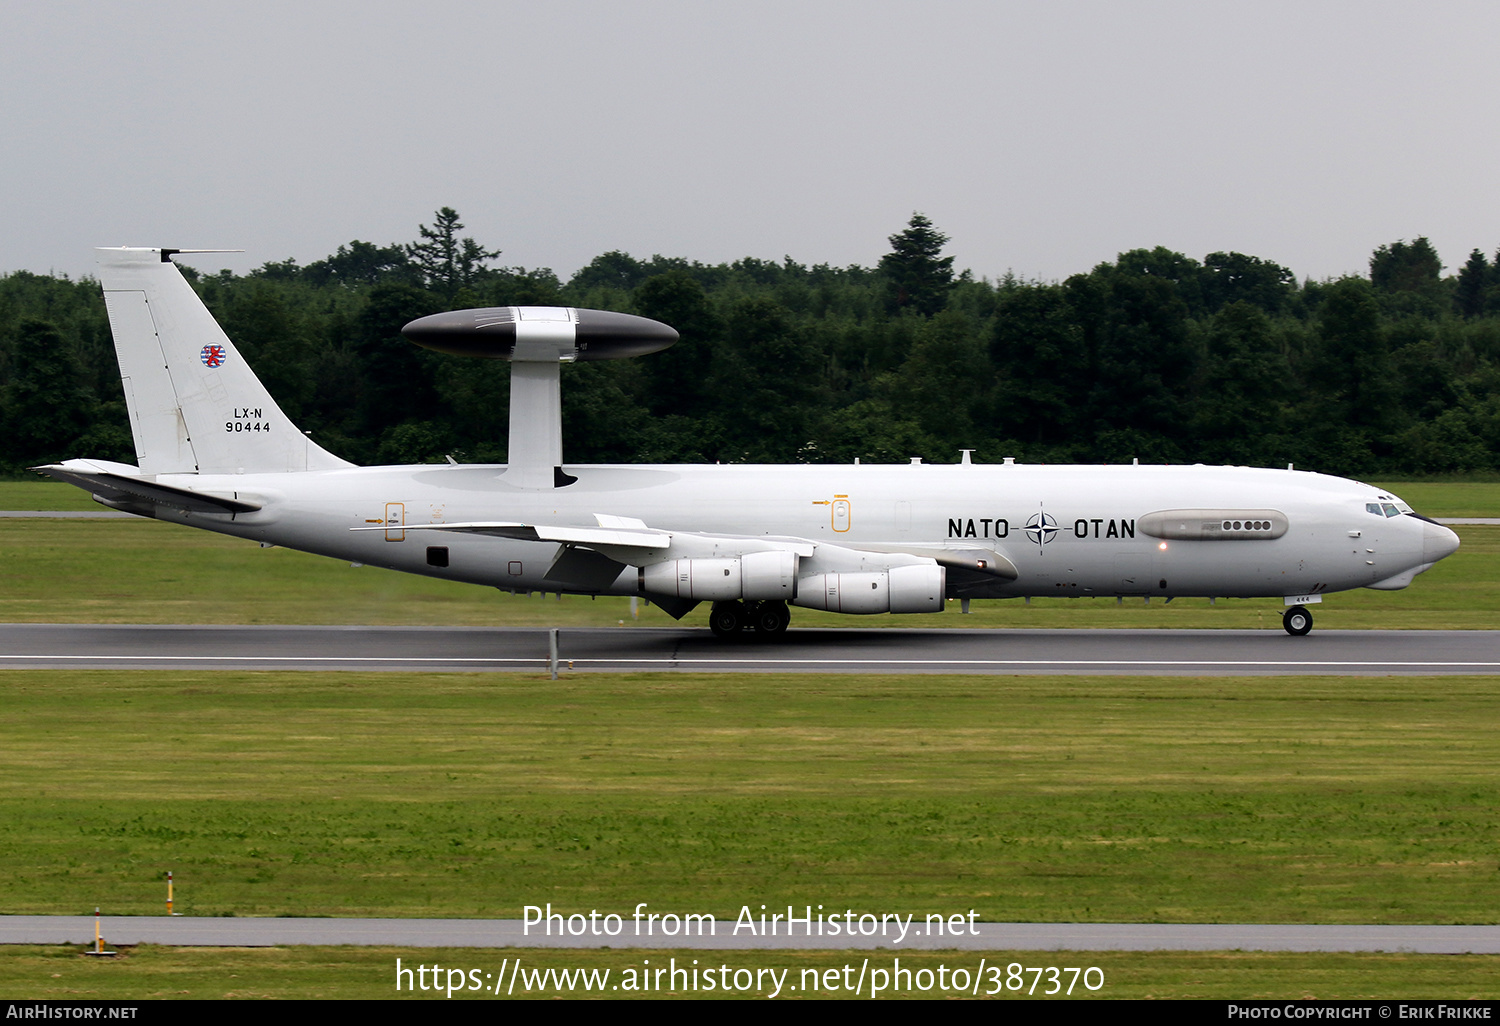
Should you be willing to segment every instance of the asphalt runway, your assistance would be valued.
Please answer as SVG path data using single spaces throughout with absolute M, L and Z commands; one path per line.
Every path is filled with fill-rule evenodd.
M 736 935 L 733 921 L 715 922 L 711 936 L 636 932 L 628 914 L 606 935 L 602 920 L 597 932 L 563 936 L 559 925 L 549 937 L 534 923 L 528 932 L 521 920 L 125 917 L 103 917 L 100 928 L 106 944 L 127 945 L 146 943 L 181 946 L 373 945 L 411 947 L 538 948 L 685 948 L 697 950 L 844 950 L 1089 951 L 1216 950 L 1318 952 L 1500 953 L 1500 926 L 1201 924 L 1106 924 L 978 923 L 959 932 L 928 935 L 920 919 L 911 923 L 904 938 L 895 924 L 886 923 L 884 935 L 870 916 L 862 936 L 808 936 L 800 923 L 789 936 L 783 924 L 775 937 L 743 929 Z M 87 916 L 0 916 L 0 944 L 92 944 L 96 920 Z
M 725 643 L 703 628 L 562 628 L 558 633 L 559 671 L 617 671 L 1218 675 L 1407 675 L 1500 673 L 1500 631 L 1318 631 L 1297 639 L 1279 630 L 1138 630 L 795 629 L 771 642 L 750 636 Z M 0 624 L 0 668 L 37 668 L 481 671 L 544 672 L 549 669 L 549 631 L 544 628 L 281 626 L 182 626 Z

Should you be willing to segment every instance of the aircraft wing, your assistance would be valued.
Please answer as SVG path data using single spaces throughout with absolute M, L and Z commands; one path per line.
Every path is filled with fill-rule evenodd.
M 406 525 L 400 529 L 407 531 L 428 530 L 475 534 L 529 541 L 547 541 L 573 545 L 633 549 L 648 551 L 663 550 L 670 546 L 673 536 L 669 533 L 650 530 L 643 524 L 639 527 L 586 527 L 531 524 L 516 522 L 466 522 L 448 524 Z M 386 531 L 386 526 L 350 529 L 354 531 Z
M 942 546 L 891 546 L 862 544 L 849 546 L 860 550 L 903 554 L 932 559 L 939 565 L 951 571 L 957 571 L 962 576 L 970 576 L 990 582 L 997 580 L 1017 580 L 1020 573 L 1010 559 L 993 549 L 978 547 L 951 548 Z
M 149 511 L 157 506 L 190 512 L 223 513 L 245 513 L 260 509 L 261 505 L 238 497 L 238 493 L 228 496 L 204 493 L 162 484 L 103 469 L 86 461 L 74 460 L 65 464 L 40 466 L 30 469 L 90 491 L 97 499 L 105 504 L 143 515 L 154 515 Z
M 804 538 L 773 536 L 740 536 L 666 531 L 650 528 L 642 520 L 595 513 L 596 526 L 556 525 L 507 521 L 404 525 L 401 529 L 407 531 L 445 531 L 530 541 L 542 541 L 592 549 L 624 564 L 644 565 L 670 558 L 710 557 L 770 550 L 790 551 L 799 557 L 811 557 L 820 544 Z M 383 525 L 351 528 L 350 531 L 387 531 L 390 527 Z
M 975 583 L 1018 579 L 1019 571 L 1007 557 L 991 549 L 977 547 L 838 545 L 795 537 L 752 536 L 747 538 L 654 530 L 638 519 L 595 514 L 598 527 L 518 523 L 514 522 L 473 522 L 403 526 L 405 531 L 428 530 L 476 534 L 530 541 L 545 541 L 597 549 L 622 562 L 640 564 L 666 558 L 669 550 L 692 550 L 704 545 L 719 547 L 725 542 L 750 542 L 755 549 L 773 548 L 792 551 L 802 558 L 812 556 L 817 548 L 911 556 L 932 561 Z M 356 531 L 385 531 L 386 525 L 350 529 Z

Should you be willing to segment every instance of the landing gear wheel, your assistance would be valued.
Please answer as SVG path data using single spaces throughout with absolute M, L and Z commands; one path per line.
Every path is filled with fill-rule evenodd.
M 765 601 L 759 603 L 752 617 L 752 623 L 758 636 L 768 637 L 778 635 L 785 631 L 790 621 L 791 615 L 784 602 L 775 601 Z
M 1287 633 L 1293 636 L 1303 636 L 1309 633 L 1313 624 L 1313 616 L 1306 607 L 1298 605 L 1290 608 L 1285 612 L 1283 619 L 1283 626 Z
M 709 624 L 712 631 L 720 640 L 734 637 L 743 625 L 745 611 L 741 603 L 737 601 L 715 602 L 711 608 Z

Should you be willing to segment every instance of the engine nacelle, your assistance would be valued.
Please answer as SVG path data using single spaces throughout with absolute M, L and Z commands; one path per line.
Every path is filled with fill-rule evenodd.
M 749 600 L 793 600 L 796 587 L 797 555 L 781 549 L 746 553 L 736 558 L 700 558 L 669 560 L 642 567 L 639 572 L 639 587 L 643 593 L 706 601 Z
M 940 612 L 944 609 L 946 575 L 943 567 L 935 564 L 901 565 L 882 572 L 828 573 L 799 578 L 794 604 L 805 607 L 852 614 Z

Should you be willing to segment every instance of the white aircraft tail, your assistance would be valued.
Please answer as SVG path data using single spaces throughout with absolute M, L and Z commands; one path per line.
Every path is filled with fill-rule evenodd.
M 99 250 L 100 276 L 114 340 L 140 471 L 146 475 L 184 473 L 223 474 L 325 470 L 354 466 L 316 445 L 283 413 L 170 258 L 176 250 L 121 248 Z

